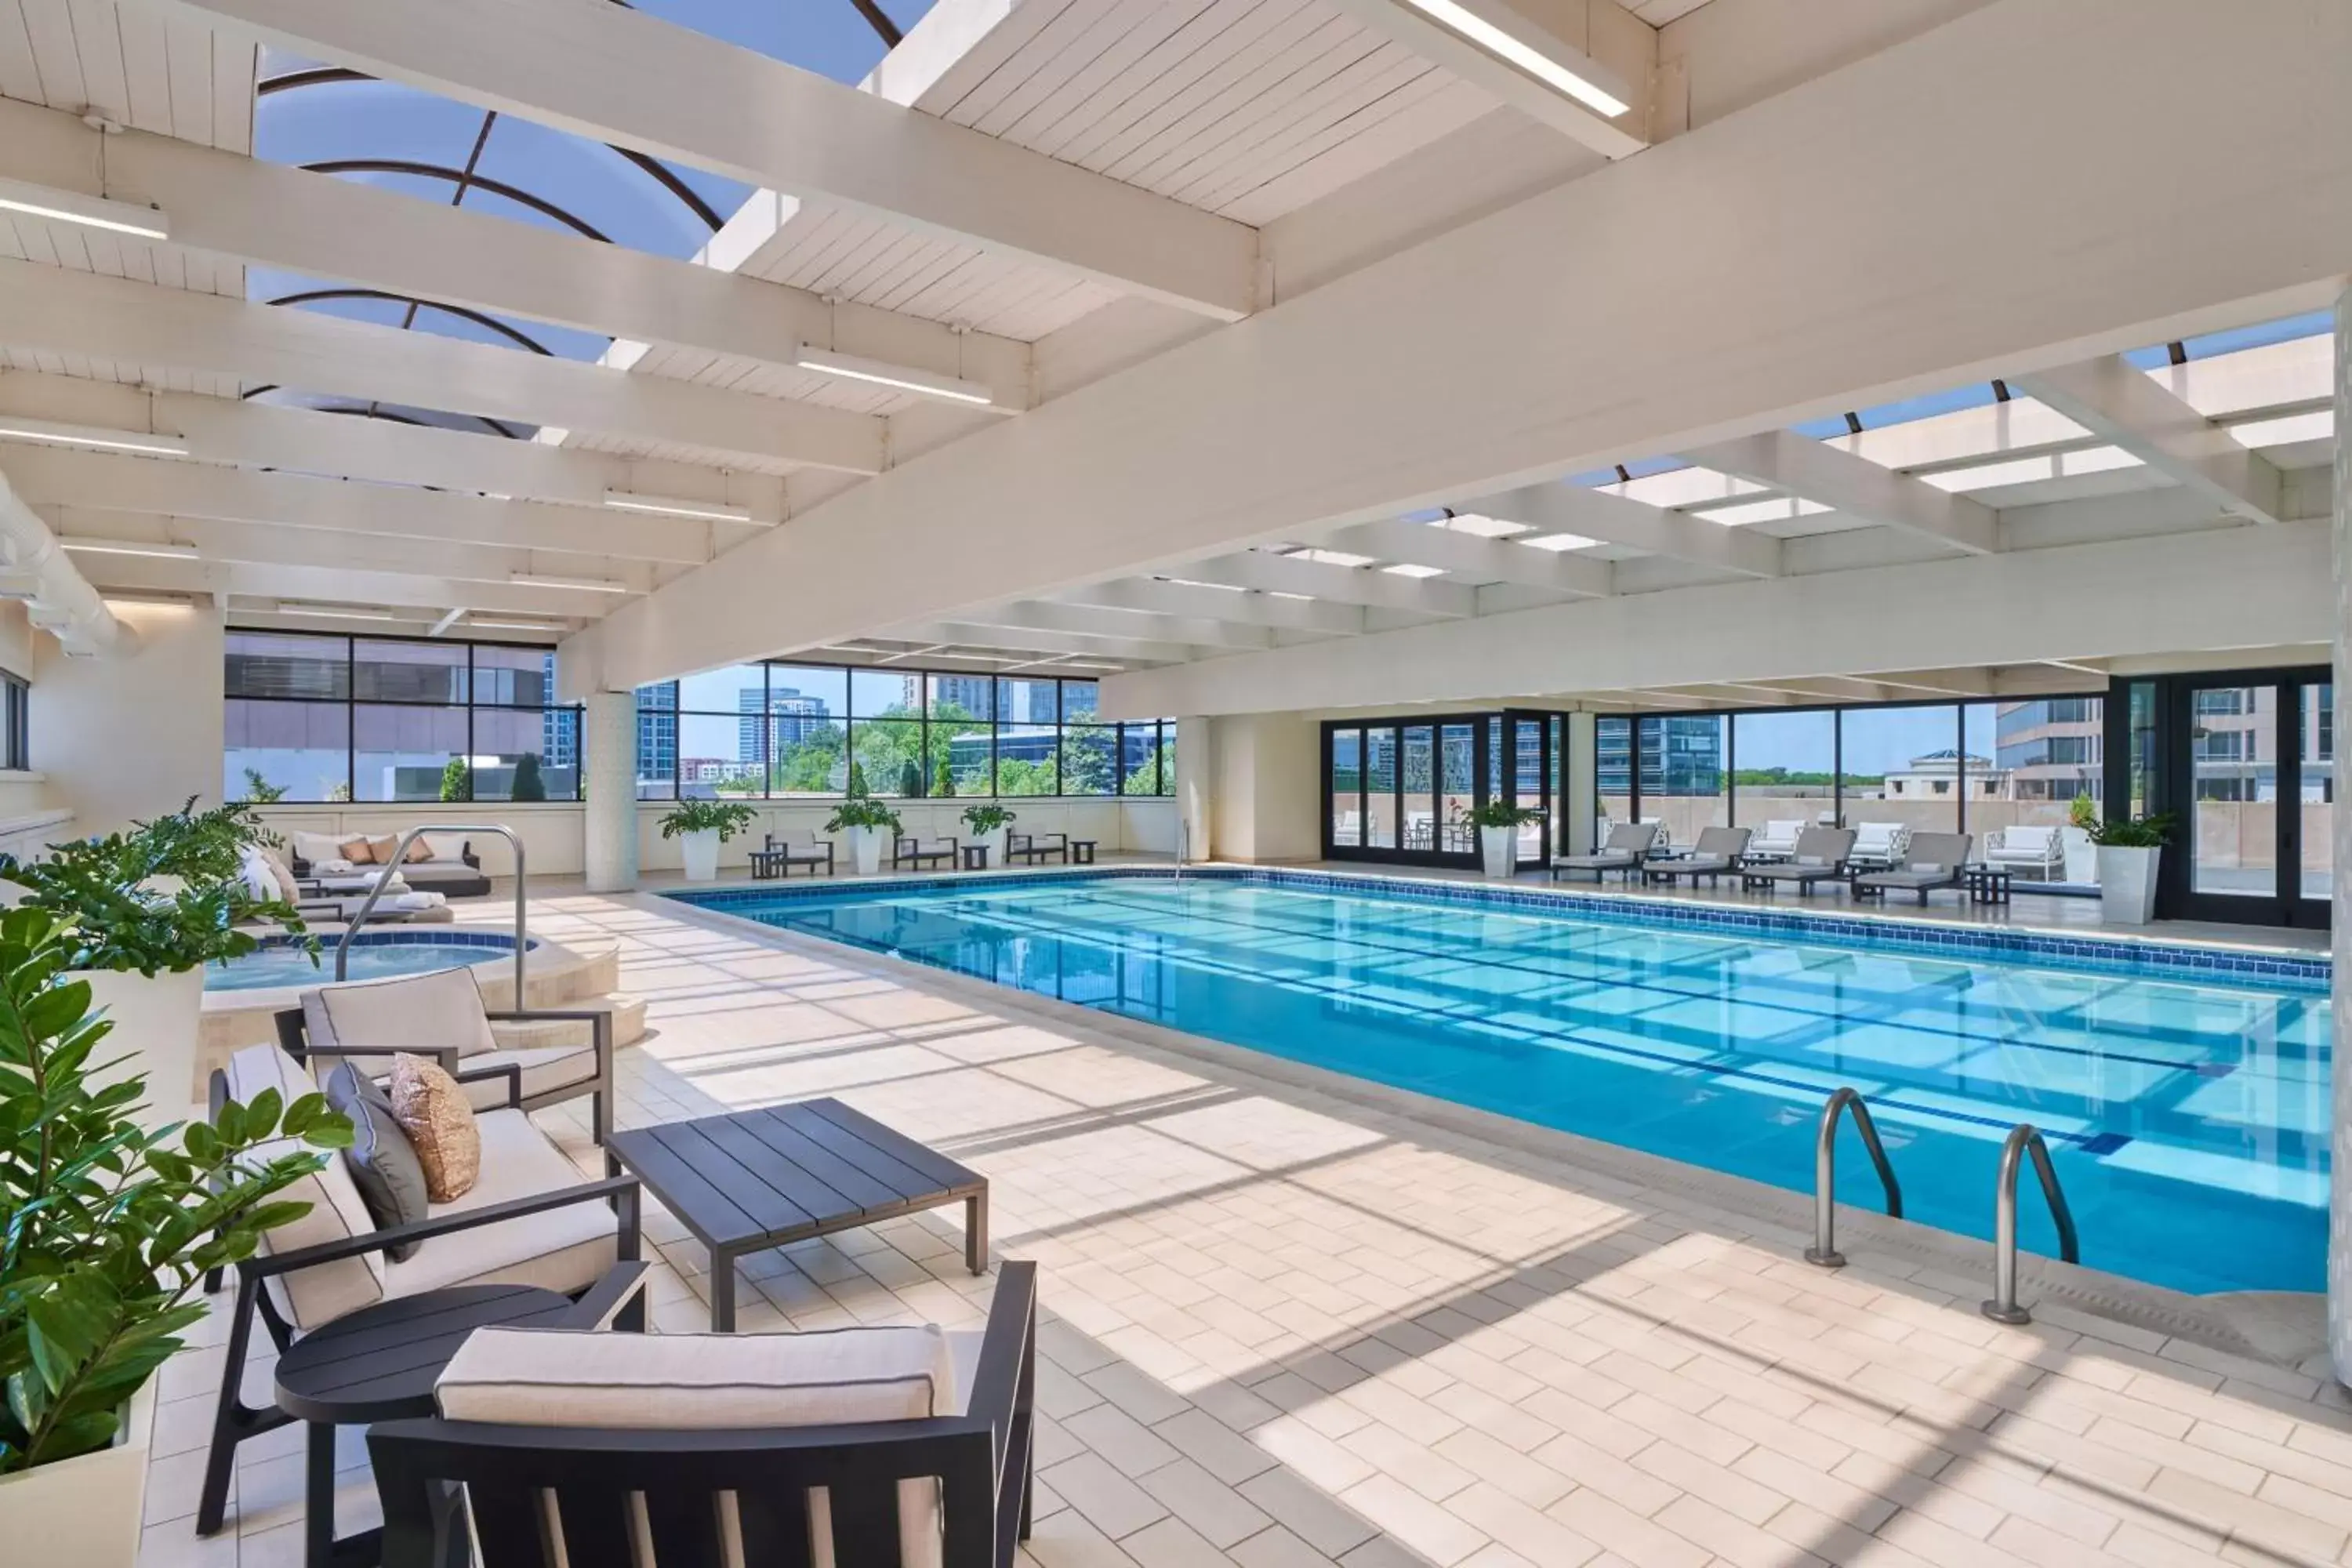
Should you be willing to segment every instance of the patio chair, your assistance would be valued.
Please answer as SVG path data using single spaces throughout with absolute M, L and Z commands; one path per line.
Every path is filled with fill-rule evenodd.
M 1863 822 L 1857 826 L 1856 839 L 1849 862 L 1857 868 L 1882 869 L 1895 866 L 1902 860 L 1912 830 L 1909 825 L 1897 822 Z
M 1853 879 L 1853 889 L 1857 899 L 1881 897 L 1896 890 L 1916 892 L 1919 905 L 1927 906 L 1931 889 L 1960 887 L 1973 837 L 1966 834 L 1927 834 L 1914 835 L 1908 842 L 1904 861 L 1895 867 L 1863 872 Z
M 1652 816 L 1639 819 L 1641 823 L 1654 826 L 1657 831 L 1650 854 L 1653 858 L 1661 858 L 1672 851 L 1671 829 L 1663 817 Z
M 2064 844 L 2061 826 L 2014 825 L 1997 831 L 1986 839 L 1982 858 L 1987 865 L 2016 873 L 2030 872 L 2039 880 L 2054 880 L 2063 869 Z
M 613 1098 L 611 1015 L 601 1010 L 486 1010 L 472 970 L 455 968 L 382 980 L 323 985 L 303 993 L 301 1007 L 275 1015 L 280 1044 L 292 1058 L 310 1063 L 320 1079 L 343 1058 L 358 1058 L 362 1070 L 381 1075 L 396 1051 L 433 1058 L 456 1077 L 461 1065 L 468 1070 L 467 1098 L 478 1111 L 507 1103 L 504 1089 L 492 1075 L 511 1068 L 518 1076 L 515 1098 L 526 1112 L 586 1095 L 593 1097 L 592 1131 L 600 1146 L 611 1130 Z M 492 1022 L 578 1022 L 591 1025 L 588 1044 L 509 1048 L 499 1044 Z
M 294 1419 L 273 1405 L 250 1407 L 241 1398 L 256 1316 L 280 1353 L 303 1335 L 379 1301 L 467 1284 L 525 1284 L 577 1296 L 594 1287 L 617 1262 L 637 1258 L 640 1247 L 638 1183 L 633 1175 L 585 1182 L 568 1156 L 539 1130 L 520 1104 L 518 1068 L 477 1065 L 465 1069 L 461 1081 L 504 1087 L 507 1097 L 476 1118 L 482 1151 L 477 1184 L 453 1203 L 432 1205 L 421 1222 L 377 1229 L 341 1155 L 277 1196 L 310 1205 L 301 1217 L 264 1234 L 256 1255 L 236 1262 L 236 1294 L 229 1316 L 221 1383 L 197 1516 L 198 1534 L 210 1536 L 222 1527 L 236 1446 Z M 287 1103 L 316 1089 L 306 1066 L 277 1046 L 245 1047 L 212 1075 L 210 1100 L 215 1115 L 227 1100 L 248 1105 L 263 1089 L 275 1089 Z M 256 1149 L 257 1160 L 300 1150 L 299 1140 L 284 1139 Z
M 1681 878 L 1706 878 L 1711 884 L 1718 883 L 1724 874 L 1737 871 L 1751 836 L 1749 828 L 1711 826 L 1702 830 L 1691 851 L 1685 856 L 1650 861 L 1645 869 L 1647 879 L 1670 883 Z
M 368 923 L 451 923 L 456 916 L 443 893 L 413 889 L 403 892 L 386 892 L 368 911 Z M 355 918 L 367 901 L 364 894 L 343 893 L 331 895 L 303 895 L 295 905 L 296 912 L 308 920 L 348 921 Z
M 901 835 L 894 837 L 891 864 L 894 870 L 909 862 L 918 866 L 947 864 L 953 865 L 961 842 L 955 837 L 942 837 L 927 842 L 916 836 Z
M 927 1327 L 865 1328 L 769 1335 L 653 1335 L 517 1329 L 476 1330 L 437 1382 L 438 1417 L 375 1424 L 367 1439 L 384 1515 L 383 1568 L 430 1568 L 469 1526 L 482 1568 L 555 1568 L 559 1564 L 809 1564 L 840 1568 L 1013 1568 L 1030 1532 L 1033 1399 L 1035 1368 L 1035 1264 L 1003 1265 L 983 1332 L 974 1335 Z M 464 1510 L 441 1505 L 452 1483 L 464 1488 Z
M 1661 824 L 1654 820 L 1612 826 L 1601 848 L 1592 854 L 1556 857 L 1550 866 L 1555 882 L 1573 874 L 1590 872 L 1597 884 L 1610 872 L 1616 871 L 1629 879 L 1642 868 L 1659 837 Z
M 1801 819 L 1775 819 L 1767 821 L 1763 827 L 1753 835 L 1744 858 L 1751 864 L 1787 860 L 1794 854 L 1797 842 L 1808 825 Z
M 1008 834 L 1005 856 L 1007 862 L 1019 858 L 1033 866 L 1047 858 L 1058 858 L 1067 864 L 1069 858 L 1068 843 L 1066 835 L 1056 832 L 1046 834 Z
M 1749 889 L 1767 889 L 1793 884 L 1801 895 L 1809 896 L 1814 884 L 1843 878 L 1857 836 L 1853 829 L 1808 827 L 1799 836 L 1789 861 L 1760 865 L 1750 863 L 1741 868 L 1741 887 Z
M 751 854 L 751 869 L 755 879 L 789 877 L 793 866 L 809 866 L 813 877 L 818 865 L 824 867 L 824 874 L 831 877 L 835 872 L 835 847 L 832 841 L 818 839 L 812 829 L 799 828 L 765 835 L 762 848 Z

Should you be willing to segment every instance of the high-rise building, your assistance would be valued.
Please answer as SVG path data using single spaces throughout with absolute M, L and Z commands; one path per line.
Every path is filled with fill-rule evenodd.
M 2103 699 L 2092 696 L 1999 702 L 1995 716 L 1996 768 L 2006 773 L 2013 799 L 2070 801 L 2081 795 L 2098 800 L 2103 793 Z
M 1642 718 L 1639 788 L 1644 797 L 1676 795 L 1711 796 L 1722 793 L 1724 766 L 1722 720 L 1713 716 L 1664 716 Z M 1595 725 L 1596 785 L 1600 796 L 1623 798 L 1633 791 L 1635 723 L 1629 720 L 1603 721 Z
M 755 763 L 763 756 L 772 759 L 804 740 L 810 731 L 828 721 L 829 709 L 824 699 L 802 694 L 797 689 L 771 687 L 765 692 L 765 715 L 769 726 L 762 752 L 762 693 L 761 688 L 745 688 L 739 691 L 739 752 L 742 761 Z
M 941 675 L 933 677 L 931 699 L 935 710 L 950 706 L 976 719 L 985 720 L 992 717 L 991 699 L 993 678 L 987 676 Z

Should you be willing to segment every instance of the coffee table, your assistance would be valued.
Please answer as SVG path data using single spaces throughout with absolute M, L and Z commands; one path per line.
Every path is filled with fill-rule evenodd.
M 1963 866 L 1960 870 L 1963 885 L 1971 902 L 1981 905 L 2008 904 L 2015 874 L 2010 868 L 1977 864 Z
M 967 1205 L 966 1264 L 974 1275 L 987 1271 L 987 1179 L 829 1097 L 705 1118 L 615 1131 L 605 1142 L 608 1168 L 631 1172 L 710 1252 L 710 1321 L 713 1331 L 732 1331 L 735 1315 L 735 1260 L 744 1255 L 960 1201 Z

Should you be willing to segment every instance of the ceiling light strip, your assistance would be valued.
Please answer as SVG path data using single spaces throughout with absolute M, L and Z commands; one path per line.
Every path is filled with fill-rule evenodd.
M 793 360 L 798 368 L 971 405 L 992 406 L 995 402 L 993 389 L 983 384 L 820 348 L 804 342 L 797 347 Z
M 604 493 L 603 505 L 611 509 L 640 513 L 711 521 L 751 522 L 754 521 L 751 509 L 729 504 L 607 489 Z
M 200 552 L 193 546 L 163 542 L 140 542 L 100 538 L 61 537 L 58 542 L 65 550 L 83 552 L 186 560 L 200 559 Z
M 0 415 L 0 439 L 78 446 L 145 455 L 184 457 L 190 455 L 188 446 L 177 437 L 98 426 L 90 426 Z
M 0 209 L 157 241 L 169 239 L 169 223 L 163 210 L 12 179 L 0 178 Z
M 586 591 L 624 595 L 640 592 L 629 584 L 608 579 L 554 575 L 526 572 L 515 572 L 509 574 L 509 582 L 516 585 Z
M 1503 27 L 1457 0 L 1404 0 L 1409 5 L 1433 22 L 1562 94 L 1612 120 L 1627 113 L 1631 104 L 1600 83 L 1601 70 L 1587 58 L 1547 37 L 1543 47 Z

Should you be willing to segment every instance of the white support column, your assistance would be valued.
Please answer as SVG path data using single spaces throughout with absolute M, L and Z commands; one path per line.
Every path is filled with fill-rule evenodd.
M 1586 710 L 1568 714 L 1561 731 L 1565 754 L 1560 761 L 1563 783 L 1561 808 L 1568 819 L 1558 826 L 1556 836 L 1559 854 L 1582 854 L 1593 852 L 1597 815 L 1595 715 Z
M 2333 479 L 2335 723 L 2336 735 L 2352 718 L 2352 700 L 2345 677 L 2352 649 L 2352 291 L 2337 299 L 2334 373 L 2334 408 L 2336 434 Z M 2333 1077 L 2332 1158 L 2327 1316 L 2330 1353 L 2338 1381 L 2352 1384 L 2352 1072 L 2337 1071 Z M 2345 810 L 2340 799 L 2332 813 L 2332 957 L 2336 980 L 2332 992 L 2332 1026 L 2335 1039 L 2352 1039 L 2352 989 L 2342 982 L 2352 964 L 2352 813 Z
M 1215 847 L 1212 836 L 1213 802 L 1212 784 L 1215 765 L 1211 721 L 1202 717 L 1182 717 L 1178 720 L 1175 790 L 1178 816 L 1180 850 L 1189 861 L 1213 858 Z
M 586 757 L 586 797 L 583 826 L 585 885 L 590 892 L 622 892 L 635 889 L 639 872 L 635 771 L 637 735 L 636 700 L 634 692 L 596 691 L 586 695 L 583 728 Z

